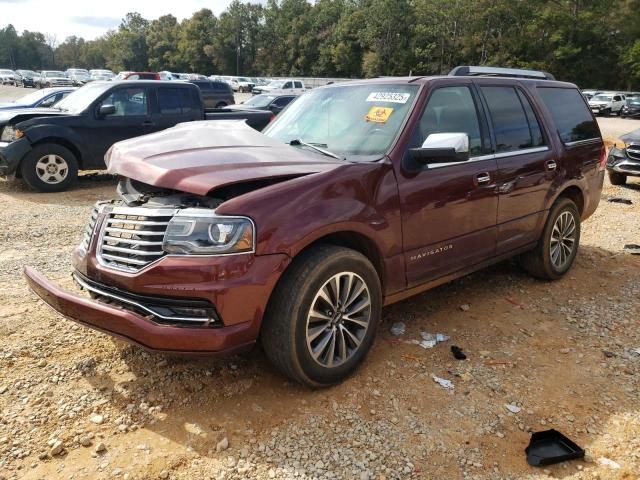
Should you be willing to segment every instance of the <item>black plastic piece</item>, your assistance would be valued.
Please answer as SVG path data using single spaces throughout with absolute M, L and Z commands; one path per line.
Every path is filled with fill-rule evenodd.
M 554 429 L 545 431 L 532 433 L 529 446 L 525 450 L 527 457 L 527 462 L 533 466 L 543 466 L 562 462 L 564 461 L 583 458 L 586 455 L 584 450 L 564 435 Z
M 460 360 L 465 360 L 467 357 L 461 348 L 457 346 L 454 345 L 450 347 L 455 359 Z

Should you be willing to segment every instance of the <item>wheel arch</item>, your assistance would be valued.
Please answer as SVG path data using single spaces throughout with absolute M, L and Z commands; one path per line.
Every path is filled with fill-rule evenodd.
M 79 167 L 82 168 L 83 166 L 83 161 L 82 154 L 80 150 L 75 143 L 68 139 L 54 136 L 49 136 L 38 139 L 32 146 L 33 147 L 48 143 L 57 144 L 66 148 L 72 152 L 76 158 L 78 162 Z
M 554 200 L 553 204 L 560 198 L 569 198 L 575 203 L 581 218 L 584 213 L 585 209 L 585 198 L 583 190 L 579 186 L 575 185 L 570 185 L 561 191 Z

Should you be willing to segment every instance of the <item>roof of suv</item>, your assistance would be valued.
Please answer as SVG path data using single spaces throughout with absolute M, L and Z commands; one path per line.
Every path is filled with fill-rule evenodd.
M 320 88 L 328 88 L 335 87 L 346 84 L 396 84 L 401 83 L 422 85 L 433 81 L 442 79 L 453 80 L 467 79 L 472 80 L 479 80 L 483 79 L 496 80 L 503 82 L 534 84 L 537 86 L 548 86 L 570 88 L 577 88 L 576 84 L 554 80 L 535 79 L 510 77 L 490 76 L 458 76 L 440 75 L 438 76 L 387 77 L 366 79 L 362 80 L 355 80 L 347 82 L 342 82 L 331 84 Z

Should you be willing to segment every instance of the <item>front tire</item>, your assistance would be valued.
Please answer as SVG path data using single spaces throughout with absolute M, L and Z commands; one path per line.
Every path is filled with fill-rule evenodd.
M 365 356 L 373 343 L 382 308 L 382 293 L 379 277 L 371 262 L 360 253 L 350 249 L 329 245 L 320 245 L 302 253 L 286 271 L 272 294 L 261 331 L 261 341 L 268 358 L 281 372 L 293 380 L 311 387 L 328 386 L 339 382 L 352 373 Z
M 58 192 L 66 190 L 77 180 L 78 168 L 78 162 L 74 154 L 69 150 L 61 145 L 49 143 L 38 145 L 29 152 L 22 161 L 20 167 L 22 177 L 31 188 L 40 192 Z
M 551 209 L 541 237 L 536 247 L 520 257 L 520 262 L 525 271 L 537 278 L 544 280 L 555 280 L 561 278 L 572 266 L 579 247 L 580 233 L 580 215 L 574 202 L 570 198 L 563 197 L 558 199 Z
M 609 180 L 612 185 L 621 186 L 619 185 L 624 185 L 626 184 L 627 176 L 624 174 L 616 172 L 610 171 L 608 173 Z

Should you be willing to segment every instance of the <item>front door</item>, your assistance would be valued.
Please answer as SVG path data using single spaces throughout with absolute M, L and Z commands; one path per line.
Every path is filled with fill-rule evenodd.
M 479 99 L 471 82 L 460 81 L 460 85 L 437 87 L 432 91 L 424 109 L 418 126 L 413 135 L 410 147 L 419 147 L 431 133 L 466 133 L 469 138 L 469 152 L 471 158 L 467 161 L 427 165 L 409 165 L 406 155 L 398 179 L 403 221 L 403 238 L 408 288 L 463 269 L 495 255 L 497 202 L 496 184 L 497 164 L 489 149 L 486 124 Z
M 113 144 L 119 141 L 139 136 L 152 131 L 149 106 L 149 92 L 147 88 L 138 86 L 130 87 L 123 86 L 113 90 L 105 97 L 96 103 L 91 113 L 93 117 L 88 123 L 87 147 L 89 152 L 89 159 L 90 165 L 85 165 L 85 168 L 104 168 L 104 155 Z M 116 110 L 114 114 L 99 117 L 98 112 L 101 105 L 114 105 Z

